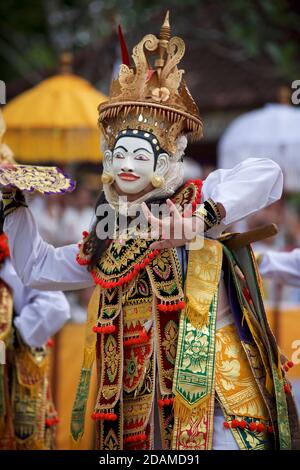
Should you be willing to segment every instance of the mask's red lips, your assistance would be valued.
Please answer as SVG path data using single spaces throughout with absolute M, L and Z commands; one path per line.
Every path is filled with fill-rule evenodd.
M 134 174 L 130 173 L 126 173 L 122 172 L 124 173 L 120 173 L 119 172 L 118 177 L 121 179 L 125 181 L 134 181 L 140 178 L 140 177 Z

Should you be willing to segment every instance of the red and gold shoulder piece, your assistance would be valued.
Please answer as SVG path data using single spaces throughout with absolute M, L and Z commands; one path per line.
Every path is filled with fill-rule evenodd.
M 135 239 L 127 239 L 124 244 L 121 244 L 119 240 L 113 240 L 109 247 L 105 251 L 96 266 L 92 272 L 94 282 L 104 288 L 108 289 L 128 283 L 137 276 L 137 274 L 141 271 L 159 254 L 159 250 L 153 250 L 149 247 L 154 240 L 137 238 Z
M 185 210 L 184 213 L 187 217 L 189 210 L 192 210 L 192 214 L 196 209 L 197 205 L 201 203 L 202 191 L 203 181 L 199 179 L 195 180 L 188 180 L 177 192 L 172 198 L 172 200 L 175 204 L 179 205 L 183 208 L 186 208 L 187 212 Z
M 89 265 L 91 259 L 92 253 L 92 245 L 91 238 L 89 232 L 85 231 L 82 234 L 83 238 L 82 242 L 78 244 L 79 250 L 79 251 L 76 257 L 76 261 L 81 265 Z
M 118 240 L 113 240 L 103 253 L 97 264 L 92 270 L 92 274 L 95 284 L 99 284 L 103 289 L 109 289 L 123 285 L 133 280 L 137 275 L 141 271 L 159 255 L 159 250 L 153 250 L 149 247 L 154 240 L 137 238 L 135 239 L 129 239 L 122 243 Z M 191 209 L 193 213 L 197 206 L 201 201 L 201 196 L 202 180 L 189 180 L 182 188 L 181 187 L 171 200 L 185 209 L 184 214 L 186 217 Z M 84 240 L 80 246 L 80 250 L 77 256 L 77 262 L 82 265 L 88 265 L 92 256 L 93 246 L 91 235 L 84 231 Z

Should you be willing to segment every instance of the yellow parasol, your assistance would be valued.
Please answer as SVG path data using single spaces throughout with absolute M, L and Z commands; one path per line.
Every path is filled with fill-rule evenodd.
M 13 149 L 18 162 L 40 162 L 53 161 L 63 164 L 82 161 L 97 162 L 102 158 L 100 147 L 100 132 L 97 126 L 97 119 L 98 115 L 97 108 L 100 103 L 106 100 L 106 96 L 99 92 L 87 81 L 69 72 L 69 68 L 64 68 L 61 74 L 54 76 L 43 81 L 28 91 L 21 94 L 4 107 L 3 113 L 8 129 L 5 136 L 5 141 Z M 70 55 L 65 54 L 64 60 L 66 64 L 70 59 Z

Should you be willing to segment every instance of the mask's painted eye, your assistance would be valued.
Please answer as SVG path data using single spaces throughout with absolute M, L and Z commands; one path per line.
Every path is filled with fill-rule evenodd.
M 137 155 L 135 157 L 136 160 L 147 161 L 149 160 L 149 157 L 145 155 L 141 154 Z
M 116 152 L 113 156 L 114 158 L 119 159 L 123 159 L 126 157 L 120 152 Z

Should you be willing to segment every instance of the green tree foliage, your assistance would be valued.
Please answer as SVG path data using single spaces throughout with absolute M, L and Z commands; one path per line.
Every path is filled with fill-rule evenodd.
M 296 0 L 174 0 L 40 0 L 6 0 L 0 3 L 0 43 L 1 79 L 8 80 L 24 77 L 34 82 L 39 78 L 39 71 L 55 65 L 58 53 L 63 50 L 77 51 L 87 47 L 103 47 L 103 54 L 107 51 L 107 45 L 118 41 L 115 33 L 117 24 L 121 21 L 130 46 L 144 33 L 156 31 L 167 9 L 171 9 L 172 26 L 178 35 L 183 35 L 187 42 L 204 41 L 212 43 L 239 61 L 251 59 L 259 61 L 266 60 L 274 64 L 274 71 L 284 78 L 292 80 L 300 77 L 300 51 L 300 3 Z M 110 47 L 109 52 L 115 50 Z

